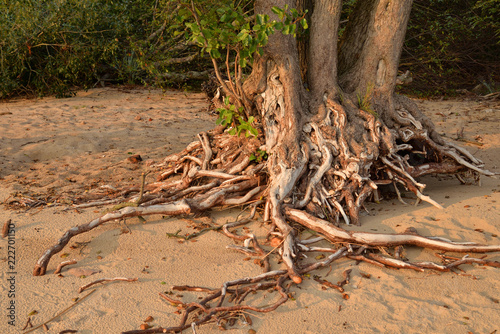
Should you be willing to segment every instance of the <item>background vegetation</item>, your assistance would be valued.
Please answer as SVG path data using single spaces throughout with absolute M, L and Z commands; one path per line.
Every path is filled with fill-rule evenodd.
M 0 0 L 0 98 L 6 98 L 21 94 L 69 96 L 77 88 L 89 88 L 106 84 L 144 84 L 162 87 L 202 81 L 209 76 L 210 61 L 194 43 L 190 42 L 178 23 L 181 19 L 178 2 L 170 0 Z M 411 70 L 413 82 L 401 88 L 404 92 L 427 95 L 452 93 L 457 89 L 472 89 L 480 84 L 478 92 L 485 94 L 498 90 L 500 62 L 500 0 L 416 0 L 411 17 L 401 61 L 401 71 Z M 202 9 L 210 9 L 230 0 L 197 0 L 197 6 Z M 345 1 L 343 17 L 347 20 L 354 1 Z M 252 7 L 252 0 L 242 0 L 238 3 L 247 13 Z
M 500 89 L 500 0 L 415 0 L 411 15 L 400 64 L 400 70 L 404 72 L 409 69 L 413 75 L 413 83 L 403 88 L 405 92 L 413 92 L 423 94 L 446 94 L 458 89 L 465 89 L 472 90 L 476 86 L 476 93 L 487 94 Z

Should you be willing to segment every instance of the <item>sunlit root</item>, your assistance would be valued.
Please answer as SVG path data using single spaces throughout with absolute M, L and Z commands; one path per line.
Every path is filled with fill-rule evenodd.
M 480 253 L 500 251 L 500 245 L 474 245 L 450 242 L 428 238 L 413 234 L 386 234 L 363 232 L 355 232 L 347 231 L 331 225 L 327 221 L 320 219 L 300 210 L 290 208 L 286 208 L 285 211 L 288 218 L 310 229 L 320 233 L 332 242 L 343 242 L 374 247 L 389 247 L 401 245 L 410 245 L 450 252 L 469 252 Z
M 88 223 L 71 228 L 58 240 L 57 244 L 48 249 L 38 260 L 33 272 L 34 276 L 44 275 L 49 261 L 52 256 L 62 250 L 67 244 L 71 238 L 82 233 L 87 232 L 109 221 L 119 220 L 132 217 L 154 215 L 162 215 L 171 216 L 184 215 L 209 209 L 217 205 L 224 205 L 228 202 L 237 201 L 239 197 L 231 197 L 231 194 L 254 188 L 259 181 L 254 178 L 232 185 L 227 185 L 223 187 L 214 188 L 210 191 L 204 194 L 198 195 L 191 199 L 184 199 L 171 203 L 158 205 L 144 206 L 128 206 L 120 210 L 108 213 L 101 217 L 95 219 Z

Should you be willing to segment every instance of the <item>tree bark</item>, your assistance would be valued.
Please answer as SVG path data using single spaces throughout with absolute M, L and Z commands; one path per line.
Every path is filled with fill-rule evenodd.
M 340 80 L 342 88 L 349 94 L 357 93 L 364 94 L 372 88 L 377 96 L 392 96 L 395 88 L 398 65 L 413 0 L 392 1 L 388 0 L 367 0 L 365 1 L 358 1 L 347 25 L 339 55 Z

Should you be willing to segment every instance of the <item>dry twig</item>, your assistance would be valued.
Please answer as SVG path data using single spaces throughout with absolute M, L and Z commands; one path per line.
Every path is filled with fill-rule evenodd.
M 84 285 L 79 288 L 78 292 L 80 293 L 91 286 L 99 283 L 117 281 L 122 281 L 133 282 L 138 280 L 138 278 L 128 278 L 120 277 L 117 277 L 113 278 L 102 278 L 89 283 Z
M 80 303 L 96 291 L 97 290 L 93 290 L 83 297 L 79 299 L 69 306 L 60 312 L 58 313 L 53 317 L 48 320 L 37 326 L 32 328 L 23 334 L 26 334 L 36 330 L 37 329 L 42 327 L 47 324 L 56 319 L 60 316 L 64 314 L 74 307 L 76 305 Z
M 73 259 L 74 260 L 70 260 L 66 261 L 60 263 L 54 273 L 55 274 L 59 274 L 61 272 L 62 268 L 69 265 L 76 264 L 77 262 L 77 261 Z

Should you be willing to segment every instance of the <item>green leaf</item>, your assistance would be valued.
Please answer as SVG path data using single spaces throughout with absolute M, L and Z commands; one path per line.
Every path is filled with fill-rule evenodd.
M 265 18 L 263 14 L 257 14 L 256 19 L 257 25 L 263 25 L 265 22 Z
M 285 25 L 282 31 L 283 34 L 288 35 L 290 34 L 290 25 Z
M 252 127 L 251 126 L 249 130 L 252 135 L 256 137 L 258 136 L 258 132 L 257 129 L 256 129 Z
M 215 59 L 216 59 L 221 57 L 221 53 L 218 51 L 220 50 L 214 49 L 212 51 L 211 49 L 210 56 Z
M 273 6 L 271 10 L 272 10 L 273 13 L 277 15 L 281 15 L 283 14 L 283 10 L 278 7 L 274 6 Z
M 237 41 L 242 41 L 246 39 L 249 35 L 249 34 L 248 30 L 244 29 L 237 35 Z
M 308 29 L 308 24 L 306 19 L 305 18 L 301 20 L 300 19 L 300 23 L 304 30 Z

